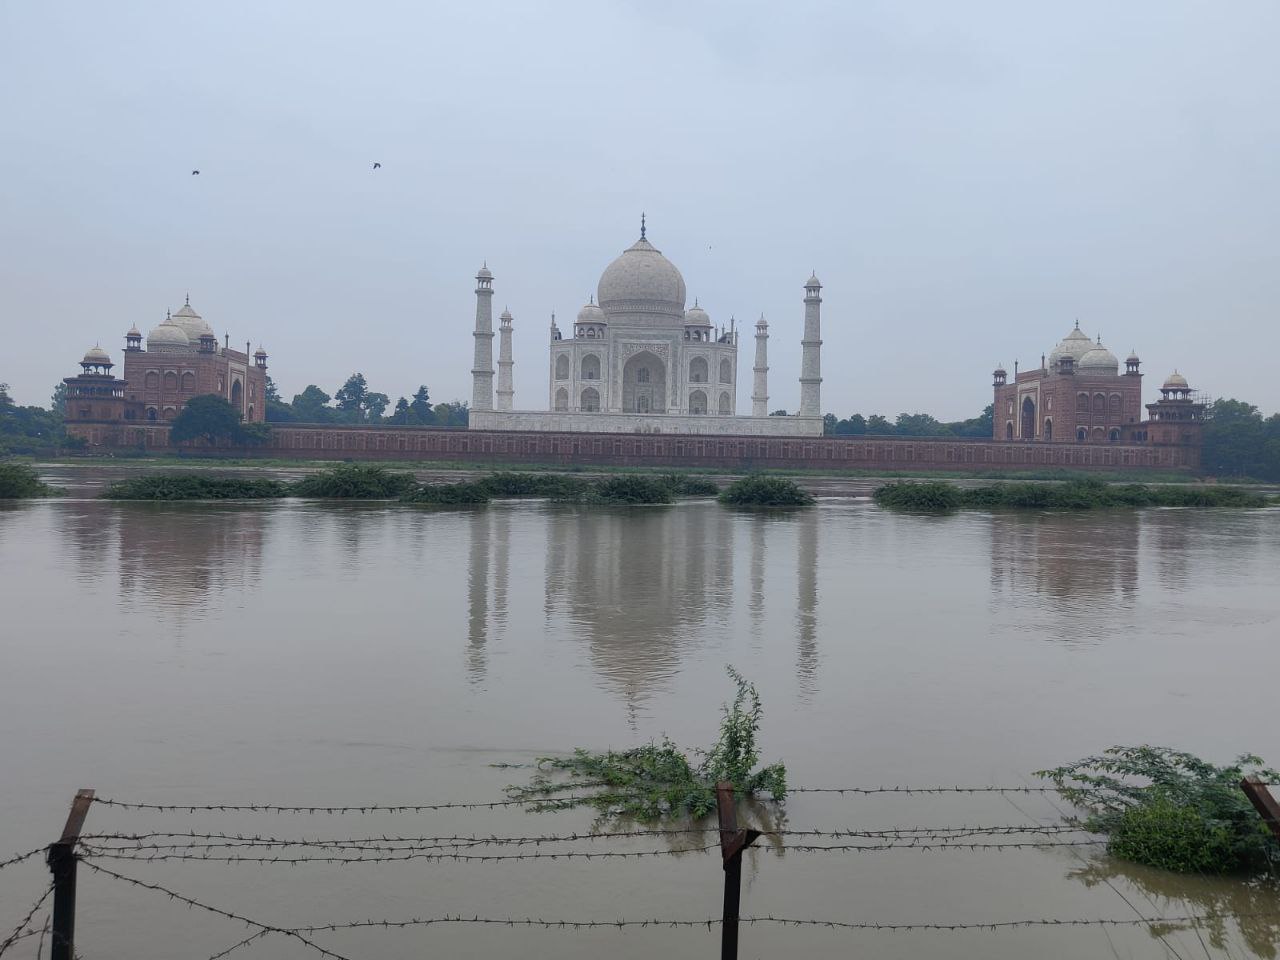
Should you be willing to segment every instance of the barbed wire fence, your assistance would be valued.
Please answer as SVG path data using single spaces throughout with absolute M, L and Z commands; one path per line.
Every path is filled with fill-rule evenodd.
M 738 830 L 731 788 L 723 783 L 718 790 L 719 827 L 662 827 L 558 833 L 423 834 L 290 838 L 271 834 L 185 831 L 84 832 L 83 826 L 91 805 L 165 814 L 247 813 L 289 817 L 404 814 L 535 807 L 537 799 L 419 804 L 340 806 L 253 804 L 172 804 L 98 797 L 90 789 L 78 792 L 59 841 L 0 860 L 2 870 L 44 854 L 54 878 L 0 944 L 0 958 L 22 941 L 49 936 L 51 960 L 75 960 L 75 867 L 81 863 L 97 876 L 163 896 L 175 902 L 248 927 L 252 933 L 209 957 L 217 960 L 273 936 L 287 938 L 323 957 L 351 960 L 314 939 L 316 935 L 346 931 L 428 928 L 447 925 L 504 926 L 567 931 L 646 928 L 721 930 L 722 957 L 736 957 L 738 925 L 823 928 L 837 931 L 934 932 L 997 931 L 1033 928 L 1146 927 L 1154 933 L 1170 929 L 1194 929 L 1226 919 L 1280 921 L 1280 911 L 1260 913 L 1188 912 L 1173 915 L 1118 917 L 1029 917 L 999 920 L 898 922 L 763 915 L 738 917 L 737 875 L 743 850 L 762 837 L 773 851 L 810 855 L 851 855 L 898 851 L 936 852 L 1059 849 L 1099 848 L 1106 841 L 1079 822 L 991 824 L 919 825 L 870 830 L 847 826 Z M 189 861 L 261 865 L 352 865 L 408 861 L 501 864 L 524 861 L 625 860 L 706 855 L 719 847 L 726 877 L 724 909 L 719 917 L 572 918 L 446 914 L 297 925 L 270 923 L 113 868 L 125 862 Z M 787 792 L 850 796 L 888 794 L 945 796 L 1057 794 L 1056 788 L 985 786 L 794 787 Z M 1241 785 L 1269 827 L 1280 837 L 1280 806 L 1260 781 L 1244 781 Z M 660 839 L 667 847 L 641 850 L 606 849 L 611 842 Z M 52 896 L 54 903 L 42 921 L 36 919 Z

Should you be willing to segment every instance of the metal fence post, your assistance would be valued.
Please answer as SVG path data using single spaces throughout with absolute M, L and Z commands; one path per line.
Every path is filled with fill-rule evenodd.
M 94 795 L 92 789 L 81 789 L 76 793 L 60 839 L 48 847 L 47 861 L 53 876 L 54 885 L 51 938 L 51 960 L 74 960 L 74 931 L 75 927 L 77 858 L 75 847 Z
M 742 851 L 761 835 L 758 830 L 738 830 L 732 783 L 722 781 L 716 784 L 716 793 L 723 866 L 725 877 L 722 922 L 721 960 L 736 960 L 738 953 L 738 925 L 739 919 Z
M 1255 776 L 1243 778 L 1239 785 L 1274 835 L 1280 840 L 1280 804 L 1271 794 L 1261 779 Z

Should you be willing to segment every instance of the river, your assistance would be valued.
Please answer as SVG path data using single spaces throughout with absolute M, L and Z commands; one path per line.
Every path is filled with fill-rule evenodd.
M 77 787 L 111 798 L 177 804 L 381 805 L 500 800 L 536 756 L 671 739 L 704 746 L 715 738 L 720 705 L 732 696 L 729 663 L 757 685 L 764 704 L 762 759 L 782 759 L 794 786 L 1038 785 L 1032 772 L 1120 744 L 1169 744 L 1222 762 L 1248 750 L 1280 764 L 1275 697 L 1268 692 L 1280 631 L 1280 510 L 900 516 L 858 498 L 829 498 L 801 513 L 741 513 L 703 502 L 624 510 L 509 501 L 461 511 L 286 501 L 259 505 L 123 504 L 90 500 L 100 475 L 71 470 L 71 497 L 0 506 L 0 586 L 4 623 L 0 680 L 0 858 L 54 840 Z M 580 842 L 560 849 L 664 853 L 643 858 L 270 865 L 100 859 L 90 862 L 275 927 L 452 916 L 562 920 L 699 919 L 719 916 L 722 879 L 717 853 L 669 854 L 671 837 Z M 743 915 L 896 924 L 963 924 L 1046 918 L 1134 918 L 1222 912 L 1280 914 L 1277 897 L 1225 879 L 1179 878 L 1114 862 L 1097 845 L 994 850 L 781 851 L 764 842 L 745 857 Z M 1015 958 L 1039 952 L 1057 957 L 1275 956 L 1280 916 L 1197 929 L 1135 926 L 891 932 L 761 924 L 742 929 L 743 956 Z M 704 927 L 572 930 L 452 924 L 315 933 L 315 942 L 347 957 L 715 957 L 719 934 Z M 86 833 L 222 832 L 297 837 L 571 834 L 591 828 L 590 812 L 527 813 L 508 808 L 330 815 L 138 811 L 94 805 Z M 77 947 L 83 958 L 209 958 L 255 930 L 81 866 Z M 1057 823 L 1061 801 L 1038 794 L 796 795 L 784 805 L 789 830 Z M 0 923 L 10 930 L 46 881 L 36 860 L 0 871 Z M 305 945 L 279 934 L 240 948 L 233 956 L 316 957 Z M 481 847 L 501 854 L 556 848 Z M 36 956 L 30 937 L 12 955 Z

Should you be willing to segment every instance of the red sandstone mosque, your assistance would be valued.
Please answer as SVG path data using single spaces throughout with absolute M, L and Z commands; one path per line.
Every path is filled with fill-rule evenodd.
M 167 446 L 167 425 L 193 396 L 211 394 L 223 397 L 237 409 L 246 423 L 265 420 L 267 354 L 261 347 L 253 354 L 230 349 L 228 335 L 220 347 L 211 326 L 190 306 L 189 296 L 184 305 L 148 333 L 144 350 L 142 335 L 135 326 L 126 333 L 122 378 L 113 375 L 114 362 L 101 346 L 92 347 L 81 359 L 81 374 L 64 379 L 67 389 L 65 417 L 70 434 L 84 438 L 92 446 L 122 447 Z
M 1118 357 L 1083 333 L 1077 325 L 1041 362 L 1040 368 L 1015 372 L 1012 383 L 1002 366 L 994 371 L 993 440 L 1058 443 L 1198 445 L 1206 406 L 1177 370 L 1161 386 L 1161 400 L 1145 405 L 1149 416 L 1143 420 L 1141 361 L 1135 352 L 1126 357 L 1124 374 L 1120 374 Z

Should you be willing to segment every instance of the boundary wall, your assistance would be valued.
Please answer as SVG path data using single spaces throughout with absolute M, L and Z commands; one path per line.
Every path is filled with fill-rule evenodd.
M 705 467 L 744 471 L 754 469 L 815 469 L 845 471 L 1025 471 L 1042 469 L 1198 471 L 1201 449 L 1194 445 L 1055 443 L 969 439 L 854 437 L 841 436 L 802 438 L 660 434 L 603 434 L 375 426 L 272 424 L 271 442 L 258 448 L 226 450 L 228 456 L 290 459 L 365 460 L 481 461 L 534 464 Z M 68 429 L 89 441 L 88 452 L 107 452 L 112 449 L 169 450 L 166 427 L 69 424 Z

